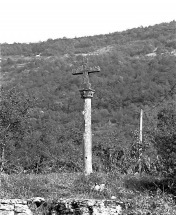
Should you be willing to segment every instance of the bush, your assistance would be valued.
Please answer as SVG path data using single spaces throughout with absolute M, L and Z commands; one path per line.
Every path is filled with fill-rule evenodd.
M 158 112 L 158 120 L 156 132 L 154 134 L 154 139 L 156 150 L 157 148 L 158 155 L 160 155 L 162 159 L 163 169 L 163 174 L 168 175 L 175 175 L 176 171 L 175 164 L 176 164 L 175 159 L 176 161 L 176 110 L 176 105 L 173 101 L 172 103 L 168 104 Z

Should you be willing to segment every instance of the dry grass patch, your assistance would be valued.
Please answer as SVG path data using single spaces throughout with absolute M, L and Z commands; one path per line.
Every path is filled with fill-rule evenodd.
M 53 173 L 51 174 L 41 175 L 37 175 L 33 174 L 27 175 L 19 174 L 21 175 L 4 175 L 6 174 L 1 175 L 1 185 L 0 198 L 29 198 L 37 196 L 40 196 L 46 198 L 46 199 L 51 198 L 57 198 L 66 197 L 70 195 L 70 190 L 74 181 L 79 175 L 79 174 L 74 173 L 68 174 L 70 173 L 63 173 L 61 174 L 57 173 Z

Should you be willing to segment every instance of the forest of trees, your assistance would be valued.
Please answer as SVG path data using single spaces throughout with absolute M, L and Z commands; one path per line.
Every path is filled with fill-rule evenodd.
M 17 43 L 11 44 L 1 44 L 2 52 L 1 72 L 3 77 L 1 95 L 0 118 L 0 130 L 1 158 L 4 151 L 3 170 L 8 173 L 30 172 L 43 173 L 65 171 L 82 171 L 83 160 L 82 151 L 83 117 L 81 113 L 83 109 L 83 101 L 80 96 L 81 77 L 71 75 L 73 70 L 82 64 L 82 55 L 88 54 L 89 66 L 100 66 L 102 72 L 91 75 L 90 79 L 95 93 L 92 103 L 93 160 L 93 171 L 110 171 L 115 168 L 122 173 L 127 173 L 131 171 L 137 171 L 139 164 L 139 148 L 142 148 L 143 155 L 142 160 L 142 170 L 150 174 L 170 174 L 175 172 L 176 142 L 176 48 L 175 20 L 171 22 L 147 27 L 141 27 L 105 35 L 101 35 L 69 39 L 65 38 L 53 40 L 49 39 L 43 42 L 24 44 Z M 143 141 L 141 146 L 138 136 L 140 109 L 144 109 Z

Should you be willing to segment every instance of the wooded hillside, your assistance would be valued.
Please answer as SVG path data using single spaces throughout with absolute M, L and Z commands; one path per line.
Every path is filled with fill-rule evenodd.
M 82 56 L 88 56 L 90 66 L 100 66 L 102 72 L 91 75 L 92 88 L 96 90 L 92 103 L 93 154 L 93 168 L 97 171 L 109 171 L 115 168 L 124 173 L 138 166 L 138 151 L 140 147 L 138 137 L 140 108 L 144 109 L 144 133 L 142 151 L 143 149 L 143 171 L 153 172 L 162 171 L 169 165 L 173 171 L 176 154 L 175 124 L 176 108 L 176 36 L 175 21 L 168 23 L 163 23 L 153 26 L 136 28 L 110 34 L 85 37 L 71 39 L 65 38 L 53 40 L 49 39 L 44 42 L 25 44 L 16 43 L 12 44 L 2 44 L 2 97 L 0 110 L 1 150 L 5 145 L 5 162 L 4 171 L 9 172 L 32 171 L 37 172 L 82 171 L 82 147 L 83 117 L 81 113 L 83 109 L 83 102 L 80 97 L 79 90 L 81 83 L 81 77 L 72 75 L 72 70 L 82 64 Z M 156 171 L 157 164 L 162 161 L 163 167 Z

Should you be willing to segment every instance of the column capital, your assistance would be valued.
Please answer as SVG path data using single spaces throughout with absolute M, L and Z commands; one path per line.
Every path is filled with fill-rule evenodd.
M 91 89 L 80 89 L 79 92 L 80 90 L 81 98 L 85 99 L 86 98 L 93 98 L 93 97 L 95 90 Z

